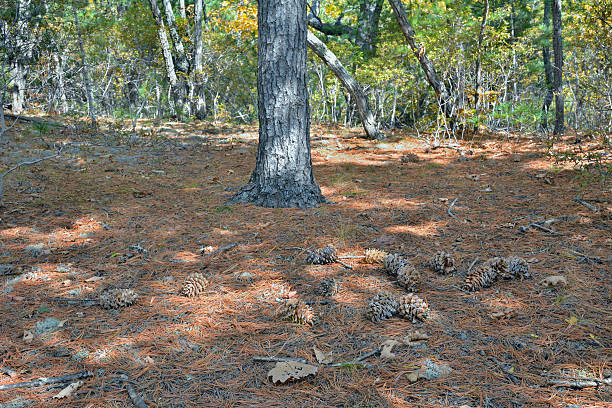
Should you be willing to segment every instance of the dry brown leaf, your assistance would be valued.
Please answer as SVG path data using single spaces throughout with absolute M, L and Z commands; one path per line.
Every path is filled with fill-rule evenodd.
M 79 382 L 72 383 L 67 386 L 54 396 L 51 398 L 58 399 L 62 399 L 69 396 L 83 384 L 83 381 L 77 381 Z
M 391 352 L 392 348 L 396 345 L 400 343 L 399 342 L 395 340 L 386 340 L 381 346 L 381 352 L 380 354 L 381 358 L 394 358 L 395 354 Z
M 63 328 L 65 324 L 68 320 L 69 319 L 63 319 L 65 320 L 61 320 L 58 325 L 58 328 Z
M 34 337 L 32 332 L 28 330 L 29 331 L 24 331 L 23 336 L 23 341 L 27 344 L 33 343 L 32 342 Z
M 404 337 L 403 342 L 407 345 L 412 346 L 421 344 L 422 341 L 429 339 L 429 336 L 425 333 L 421 332 L 417 330 L 413 330 L 415 331 L 411 331 L 408 335 Z
M 320 364 L 329 364 L 333 362 L 332 352 L 331 351 L 326 353 L 319 349 L 315 346 L 313 346 L 314 353 L 317 360 Z
M 541 285 L 547 287 L 561 286 L 565 286 L 568 284 L 566 278 L 562 276 L 558 275 L 554 276 L 550 276 L 544 279 L 540 282 Z
M 534 257 L 531 258 L 526 261 L 529 263 L 538 263 L 539 261 L 539 259 Z
M 291 362 L 278 362 L 273 369 L 270 370 L 267 375 L 270 380 L 274 383 L 285 383 L 288 381 L 298 380 L 317 373 L 318 367 L 311 365 L 293 361 Z
M 98 276 L 93 276 L 91 277 L 86 279 L 85 282 L 93 282 L 101 280 L 104 280 L 104 277 Z
M 154 361 L 150 356 L 146 356 L 143 360 L 144 363 L 147 364 L 153 364 L 154 362 Z
M 518 313 L 513 309 L 509 309 L 505 310 L 496 312 L 490 314 L 490 317 L 494 319 L 506 319 L 514 317 Z
M 424 374 L 427 367 L 423 367 L 418 370 L 411 373 L 407 374 L 407 379 L 412 383 L 416 382 L 417 381 L 422 378 L 426 378 Z

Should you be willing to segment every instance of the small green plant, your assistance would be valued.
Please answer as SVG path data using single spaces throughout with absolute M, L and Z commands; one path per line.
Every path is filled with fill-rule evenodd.
M 41 305 L 36 311 L 37 315 L 38 314 L 48 313 L 51 312 L 51 309 L 45 305 Z
M 216 206 L 212 209 L 214 209 L 214 212 L 221 214 L 222 213 L 233 213 L 234 209 L 233 208 L 229 206 L 224 205 L 222 206 Z

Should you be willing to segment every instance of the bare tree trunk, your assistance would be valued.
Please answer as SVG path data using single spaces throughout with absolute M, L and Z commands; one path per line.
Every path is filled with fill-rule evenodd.
M 256 165 L 248 183 L 229 202 L 252 202 L 263 207 L 290 207 L 311 208 L 325 201 L 315 180 L 312 169 L 309 131 L 310 121 L 307 86 L 307 45 L 306 2 L 301 0 L 260 0 L 258 14 L 258 73 L 257 84 L 258 88 L 259 140 Z
M 57 53 L 53 53 L 53 58 L 55 65 L 55 69 L 57 84 L 57 92 L 59 101 L 60 109 L 59 108 L 60 113 L 66 113 L 68 109 L 67 100 L 65 91 L 64 76 L 64 58 Z
M 562 41 L 561 0 L 553 0 L 552 7 L 553 33 L 554 67 L 554 79 L 553 83 L 554 87 L 555 105 L 555 123 L 553 133 L 557 135 L 563 134 L 565 126 L 564 125 L 564 107 L 563 84 L 563 52 Z
M 424 46 L 416 43 L 414 30 L 407 18 L 405 10 L 400 0 L 389 0 L 400 27 L 408 43 L 418 60 L 425 75 L 426 79 L 435 92 L 445 116 L 451 120 L 451 127 L 454 127 L 455 109 L 454 104 L 446 87 L 443 81 L 441 81 L 432 63 L 427 57 Z
M 83 79 L 86 90 L 90 119 L 91 119 L 91 124 L 93 127 L 97 127 L 96 117 L 92 90 L 89 78 L 88 68 L 86 60 L 86 55 L 84 49 L 83 41 L 80 27 L 78 19 L 78 15 L 76 7 L 73 4 L 73 8 L 75 20 L 75 24 L 77 31 L 78 40 L 81 56 L 83 68 Z
M 542 108 L 542 119 L 541 124 L 542 130 L 547 130 L 548 126 L 548 113 L 554 97 L 553 84 L 553 71 L 551 63 L 550 49 L 547 44 L 543 46 L 542 53 L 544 66 L 545 82 L 545 88 L 546 92 Z M 547 32 L 550 26 L 551 0 L 544 0 L 544 9 L 543 24 Z
M 365 131 L 368 138 L 382 140 L 384 137 L 378 130 L 374 116 L 369 105 L 368 99 L 363 89 L 355 80 L 345 68 L 336 56 L 327 48 L 325 44 L 321 41 L 312 33 L 308 30 L 307 37 L 307 43 L 311 50 L 326 64 L 342 83 L 355 101 L 358 111 L 361 120 Z
M 194 11 L 194 29 L 193 33 L 194 37 L 194 56 L 193 58 L 194 76 L 196 97 L 195 114 L 198 119 L 203 120 L 206 115 L 206 104 L 204 94 L 203 73 L 202 56 L 203 52 L 202 47 L 202 28 L 203 0 L 195 0 Z
M 481 73 L 482 45 L 487 22 L 489 7 L 489 0 L 484 0 L 484 6 L 482 19 L 480 29 L 478 40 L 478 54 L 476 64 L 475 92 L 475 109 L 477 113 L 480 107 L 481 101 L 481 96 L 483 95 L 483 91 L 481 91 Z
M 186 13 L 185 0 L 179 0 L 179 11 L 181 18 L 185 19 L 186 20 L 187 18 Z M 197 0 L 196 0 L 196 4 L 197 2 Z
M 170 0 L 162 0 L 166 20 L 175 51 L 176 64 L 176 68 L 183 73 L 187 73 L 189 69 L 189 66 L 187 57 L 183 43 L 177 29 L 175 18 Z

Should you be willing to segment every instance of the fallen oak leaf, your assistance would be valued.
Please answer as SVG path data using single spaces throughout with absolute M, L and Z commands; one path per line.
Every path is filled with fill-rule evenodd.
M 381 346 L 381 350 L 380 357 L 383 358 L 393 358 L 397 356 L 393 353 L 391 351 L 395 345 L 400 344 L 398 341 L 394 340 L 386 340 Z
M 289 381 L 299 380 L 311 375 L 317 374 L 318 368 L 315 366 L 295 361 L 289 362 L 278 362 L 273 369 L 270 370 L 267 375 L 270 380 L 274 383 L 285 383 Z
M 509 309 L 505 310 L 496 312 L 490 314 L 490 317 L 494 319 L 500 319 L 498 320 L 511 318 L 513 317 L 517 314 L 515 310 L 513 309 Z
M 405 336 L 403 340 L 404 344 L 408 345 L 409 346 L 413 346 L 418 345 L 422 343 L 422 341 L 429 339 L 429 336 L 425 333 L 416 330 L 410 332 L 407 336 Z
M 317 360 L 320 364 L 331 364 L 333 361 L 332 352 L 331 351 L 326 353 L 319 349 L 315 346 L 313 346 L 313 350 L 315 354 L 315 356 Z
M 32 332 L 28 330 L 29 331 L 24 331 L 23 336 L 23 341 L 27 344 L 33 343 L 32 342 L 34 337 Z
M 59 393 L 52 397 L 54 399 L 62 399 L 69 396 L 80 387 L 83 383 L 83 381 L 79 381 L 70 384 L 59 392 Z
M 540 285 L 544 286 L 545 287 L 566 286 L 568 284 L 566 279 L 564 276 L 556 275 L 554 276 L 550 276 L 540 281 Z

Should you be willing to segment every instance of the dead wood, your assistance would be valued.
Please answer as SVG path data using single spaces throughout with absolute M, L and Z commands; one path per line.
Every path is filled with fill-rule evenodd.
M 4 390 L 22 388 L 29 388 L 38 387 L 51 384 L 61 384 L 70 382 L 76 380 L 93 376 L 93 373 L 89 371 L 78 372 L 78 373 L 54 377 L 42 377 L 32 381 L 9 384 L 4 384 L 0 385 L 0 390 Z

